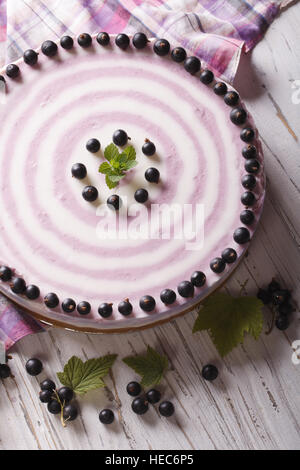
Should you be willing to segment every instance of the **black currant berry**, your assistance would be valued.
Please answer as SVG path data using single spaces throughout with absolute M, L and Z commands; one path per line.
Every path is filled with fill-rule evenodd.
M 125 131 L 121 129 L 119 129 L 115 131 L 112 137 L 113 143 L 116 145 L 121 147 L 126 145 L 128 141 L 128 139 L 130 139 Z
M 127 393 L 131 396 L 137 397 L 135 396 L 137 396 L 141 393 L 142 389 L 140 384 L 138 382 L 134 381 L 133 381 L 129 383 L 128 382 L 126 389 Z
M 179 63 L 183 62 L 186 58 L 187 55 L 185 49 L 184 49 L 181 47 L 175 47 L 171 52 L 171 57 L 173 61 Z
M 133 308 L 131 303 L 130 303 L 128 299 L 125 300 L 119 303 L 118 308 L 118 310 L 122 315 L 127 316 L 131 314 Z
M 250 233 L 248 229 L 244 227 L 240 227 L 235 230 L 233 236 L 235 242 L 239 244 L 244 244 L 250 241 Z
M 73 38 L 67 35 L 64 35 L 60 40 L 60 44 L 63 49 L 69 50 L 73 48 L 74 43 Z
M 13 292 L 17 294 L 24 294 L 26 289 L 26 284 L 24 280 L 24 279 L 17 277 L 15 278 L 13 278 L 12 283 L 11 281 L 10 287 Z
M 202 370 L 202 376 L 205 380 L 210 381 L 212 381 L 216 379 L 218 375 L 218 370 L 216 366 L 209 364 L 207 365 L 205 365 Z
M 6 364 L 0 364 L 0 377 L 1 379 L 5 379 L 9 377 L 10 377 L 11 373 L 10 367 Z
M 293 306 L 288 302 L 286 302 L 278 306 L 278 313 L 281 315 L 289 315 L 293 310 Z
M 114 195 L 109 196 L 107 200 L 107 204 L 109 208 L 113 210 L 118 211 L 122 205 L 122 200 L 119 195 L 114 194 Z
M 257 154 L 257 150 L 255 146 L 251 144 L 249 144 L 243 148 L 242 153 L 243 157 L 246 159 L 255 158 Z
M 71 170 L 72 176 L 78 179 L 83 179 L 86 177 L 87 173 L 87 171 L 85 165 L 81 163 L 75 163 L 74 165 L 73 163 Z
M 156 303 L 154 298 L 153 297 L 149 295 L 145 295 L 140 299 L 139 304 L 141 309 L 147 312 L 153 311 L 155 308 Z
M 266 305 L 270 303 L 272 299 L 272 296 L 268 290 L 263 289 L 259 289 L 257 293 L 256 297 L 262 301 L 264 305 Z
M 157 168 L 148 168 L 145 173 L 145 179 L 149 182 L 158 184 L 157 183 L 159 182 L 160 174 L 159 170 L 155 169 Z
M 70 313 L 74 311 L 76 307 L 76 304 L 74 300 L 70 298 L 66 298 L 62 303 L 62 308 L 64 312 L 69 313 Z
M 87 315 L 89 314 L 91 310 L 91 306 L 89 302 L 83 301 L 82 301 L 78 303 L 77 308 L 78 313 L 82 315 Z
M 111 303 L 103 303 L 99 306 L 98 311 L 99 315 L 104 318 L 107 318 L 111 316 L 113 311 L 112 305 L 114 305 Z
M 6 73 L 8 77 L 13 78 L 17 78 L 19 75 L 20 71 L 19 67 L 15 64 L 9 64 L 6 68 Z
M 103 409 L 99 414 L 99 419 L 101 423 L 106 425 L 109 424 L 113 423 L 114 419 L 114 414 L 112 410 L 108 409 Z
M 97 36 L 97 41 L 99 44 L 103 46 L 107 46 L 110 42 L 110 38 L 108 33 L 106 32 L 100 32 Z
M 212 271 L 219 274 L 219 273 L 223 272 L 226 266 L 226 264 L 223 258 L 217 257 L 210 262 L 210 267 Z
M 75 421 L 78 416 L 78 411 L 77 407 L 73 404 L 68 404 L 64 407 L 63 412 L 63 417 L 64 421 L 68 422 L 69 421 Z
M 244 188 L 249 190 L 253 190 L 256 185 L 256 180 L 255 176 L 250 174 L 247 174 L 243 176 L 241 181 Z
M 207 69 L 204 69 L 200 74 L 200 80 L 203 84 L 207 85 L 213 82 L 214 78 L 214 76 L 213 72 Z
M 41 49 L 42 53 L 47 56 L 50 57 L 52 57 L 56 55 L 58 49 L 57 44 L 50 40 L 46 40 L 48 41 L 43 42 Z
M 235 250 L 232 248 L 227 248 L 225 249 L 224 249 L 221 255 L 222 259 L 228 264 L 234 263 L 235 262 L 237 258 L 237 254 Z
M 23 57 L 25 63 L 32 66 L 36 64 L 38 59 L 38 55 L 34 50 L 30 49 L 29 49 L 24 52 Z
M 214 86 L 213 90 L 215 94 L 221 96 L 226 94 L 227 92 L 227 85 L 223 82 L 217 82 Z
M 141 49 L 145 48 L 148 42 L 147 36 L 143 33 L 138 33 L 134 34 L 132 41 L 133 44 L 136 49 Z
M 61 411 L 61 405 L 59 403 L 56 399 L 52 399 L 48 404 L 47 407 L 48 411 L 52 414 L 59 414 Z
M 36 376 L 40 374 L 42 372 L 43 366 L 42 362 L 39 359 L 35 358 L 30 358 L 26 363 L 25 367 L 28 374 L 32 376 Z
M 98 189 L 93 186 L 85 186 L 82 192 L 82 196 L 86 201 L 91 202 L 95 201 L 98 197 Z
M 146 138 L 145 142 L 142 147 L 142 151 L 146 156 L 150 156 L 154 155 L 156 151 L 156 147 L 155 147 L 154 143 L 147 139 Z
M 134 413 L 141 415 L 145 414 L 148 410 L 149 406 L 148 407 L 148 402 L 143 397 L 139 397 L 134 399 L 131 406 Z
M 6 282 L 11 280 L 13 274 L 11 269 L 9 267 L 5 266 L 1 266 L 0 269 L 0 279 L 4 282 Z
M 46 379 L 40 383 L 40 387 L 42 391 L 43 390 L 54 391 L 56 388 L 55 384 L 52 380 L 48 379 Z
M 42 403 L 49 403 L 53 398 L 53 392 L 49 390 L 41 390 L 39 394 L 39 398 Z
M 150 389 L 146 394 L 147 401 L 152 404 L 158 403 L 159 402 L 161 398 L 161 392 L 155 389 Z
M 252 141 L 255 135 L 254 131 L 253 129 L 249 127 L 246 127 L 242 129 L 240 135 L 241 140 L 245 142 L 249 142 Z
M 82 47 L 86 48 L 91 46 L 92 42 L 92 37 L 87 33 L 83 33 L 79 35 L 77 39 L 79 45 Z
M 140 203 L 145 203 L 148 199 L 148 191 L 146 189 L 140 188 L 141 189 L 137 189 L 134 195 L 135 200 Z
M 194 271 L 194 272 L 191 277 L 191 281 L 193 285 L 197 287 L 201 287 L 205 284 L 206 280 L 206 276 L 203 272 L 199 271 Z
M 44 298 L 45 305 L 49 308 L 55 308 L 59 305 L 59 301 L 58 296 L 54 293 L 48 293 Z
M 250 210 L 245 210 L 241 212 L 240 216 L 240 220 L 243 224 L 247 225 L 250 225 L 254 222 L 255 218 L 254 213 Z
M 28 299 L 33 300 L 37 299 L 40 295 L 40 289 L 35 285 L 30 285 L 26 287 L 25 294 Z
M 193 297 L 194 293 L 194 288 L 193 284 L 189 281 L 183 281 L 178 285 L 177 289 L 180 296 L 185 297 L 183 298 Z
M 242 194 L 241 199 L 242 204 L 246 206 L 251 206 L 255 204 L 256 200 L 254 193 L 250 191 L 247 191 Z
M 169 305 L 175 302 L 176 298 L 176 294 L 173 290 L 169 289 L 164 289 L 160 294 L 160 298 L 162 302 L 166 305 Z
M 234 91 L 230 91 L 226 93 L 224 97 L 224 101 L 227 105 L 231 106 L 235 106 L 238 103 L 239 99 L 239 94 Z
M 247 159 L 245 163 L 244 167 L 247 172 L 251 174 L 257 174 L 260 168 L 260 164 L 259 164 L 258 160 L 254 159 Z
M 286 330 L 289 326 L 289 320 L 288 316 L 284 315 L 280 315 L 276 318 L 275 323 L 276 327 L 280 330 Z
M 184 67 L 186 71 L 193 75 L 200 71 L 201 63 L 198 57 L 192 56 L 191 57 L 187 57 L 184 62 Z
M 272 280 L 268 286 L 268 290 L 270 293 L 274 293 L 275 291 L 279 291 L 280 289 L 280 284 L 274 279 L 272 279 Z
M 129 38 L 126 34 L 122 33 L 123 34 L 118 34 L 115 39 L 115 43 L 120 49 L 125 50 L 128 48 L 130 42 Z
M 247 119 L 247 112 L 242 108 L 238 107 L 233 109 L 232 110 L 230 113 L 230 118 L 233 124 L 240 125 L 245 123 Z
M 272 293 L 272 301 L 274 305 L 281 305 L 285 303 L 289 298 L 290 296 L 290 292 L 286 290 L 278 290 Z
M 154 43 L 153 49 L 156 54 L 160 56 L 165 56 L 169 53 L 170 49 L 170 45 L 168 41 L 165 39 L 157 39 Z
M 71 401 L 73 399 L 74 393 L 72 389 L 68 387 L 61 387 L 57 392 L 59 398 L 62 404 L 63 403 L 67 403 Z
M 90 138 L 86 144 L 86 148 L 89 152 L 93 153 L 97 153 L 100 149 L 101 145 L 98 139 L 94 138 Z
M 175 410 L 174 405 L 169 401 L 163 401 L 159 406 L 159 411 L 161 415 L 165 417 L 169 417 L 173 415 Z

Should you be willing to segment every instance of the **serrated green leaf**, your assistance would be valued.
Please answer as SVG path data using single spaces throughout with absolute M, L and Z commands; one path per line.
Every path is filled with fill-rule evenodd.
M 104 162 L 100 165 L 99 170 L 99 172 L 105 174 L 106 174 L 111 171 L 111 168 L 108 162 Z
M 107 355 L 102 357 L 91 359 L 84 362 L 79 358 L 75 356 L 71 357 L 70 359 L 64 367 L 64 371 L 56 374 L 61 383 L 66 386 L 71 388 L 76 394 L 83 394 L 89 391 L 105 386 L 103 379 L 108 373 L 116 359 L 117 355 L 113 354 L 114 355 Z
M 168 366 L 168 360 L 166 356 L 162 355 L 157 352 L 152 348 L 148 346 L 146 355 L 140 355 L 123 358 L 123 362 L 134 370 L 138 374 L 142 377 L 141 385 L 146 387 L 157 384 L 161 381 L 162 377 Z
M 125 175 L 121 174 L 121 175 L 114 174 L 110 174 L 109 177 L 112 182 L 114 182 L 118 183 Z
M 136 152 L 133 146 L 128 146 L 123 150 L 122 155 L 125 154 L 127 158 L 127 160 L 135 160 L 136 158 Z
M 261 333 L 263 324 L 263 316 L 262 311 L 263 303 L 255 297 L 246 296 L 238 297 L 233 297 L 223 293 L 218 293 L 210 295 L 198 312 L 198 316 L 193 327 L 193 333 L 207 329 L 220 355 L 223 357 L 241 343 L 243 343 L 245 333 L 250 333 L 256 340 Z
M 131 160 L 127 162 L 126 165 L 126 170 L 128 170 L 136 166 L 139 163 L 135 160 Z
M 137 165 L 135 149 L 131 146 L 126 147 L 121 155 L 118 149 L 115 144 L 112 143 L 106 147 L 104 151 L 104 156 L 108 161 L 101 164 L 99 168 L 99 172 L 106 175 L 105 181 L 110 190 L 111 189 L 117 186 L 120 180 L 125 176 L 124 172 L 136 166 Z
M 115 188 L 118 184 L 118 182 L 115 182 L 111 181 L 110 176 L 108 175 L 106 175 L 105 180 L 107 185 L 109 189 Z
M 104 152 L 104 156 L 106 159 L 106 160 L 110 161 L 113 159 L 117 159 L 119 155 L 119 151 L 117 147 L 114 143 L 110 143 L 105 149 Z

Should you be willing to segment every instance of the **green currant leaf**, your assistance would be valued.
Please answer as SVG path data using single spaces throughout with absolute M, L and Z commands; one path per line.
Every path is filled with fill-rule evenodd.
M 123 362 L 131 368 L 138 374 L 142 377 L 141 385 L 146 387 L 157 384 L 161 381 L 162 377 L 168 366 L 168 360 L 166 356 L 162 355 L 157 352 L 152 348 L 148 346 L 146 355 L 140 355 L 123 358 Z
M 83 394 L 89 391 L 105 386 L 103 379 L 108 373 L 110 369 L 113 365 L 118 355 L 113 354 L 93 359 L 90 359 L 84 362 L 79 358 L 75 356 L 71 357 L 65 366 L 63 372 L 58 372 L 57 377 L 63 385 L 68 387 L 78 394 Z
M 255 297 L 245 296 L 237 297 L 233 297 L 224 293 L 216 293 L 211 295 L 204 302 L 198 313 L 193 329 L 193 333 L 207 329 L 220 355 L 224 356 L 241 343 L 243 343 L 245 333 L 250 333 L 256 340 L 261 333 L 263 324 L 263 316 L 262 311 L 263 303 Z

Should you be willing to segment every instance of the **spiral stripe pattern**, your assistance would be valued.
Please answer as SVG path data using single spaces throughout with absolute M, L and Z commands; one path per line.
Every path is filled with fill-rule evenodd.
M 60 299 L 71 297 L 77 302 L 87 299 L 93 307 L 85 321 L 110 327 L 148 322 L 153 318 L 168 316 L 183 308 L 190 302 L 178 295 L 175 305 L 167 307 L 160 301 L 159 294 L 165 288 L 176 290 L 181 280 L 189 280 L 195 270 L 205 271 L 207 278 L 205 286 L 195 291 L 195 301 L 220 284 L 230 271 L 231 265 L 220 276 L 209 269 L 209 262 L 227 247 L 233 247 L 240 258 L 247 246 L 235 244 L 232 237 L 234 230 L 241 225 L 239 215 L 243 207 L 240 200 L 243 190 L 240 180 L 245 171 L 239 127 L 233 125 L 229 118 L 230 108 L 195 76 L 191 76 L 178 64 L 173 63 L 170 58 L 155 56 L 150 45 L 143 51 L 121 51 L 115 46 L 104 48 L 95 43 L 90 49 L 82 49 L 77 44 L 71 52 L 60 49 L 57 57 L 49 59 L 40 54 L 38 66 L 30 67 L 19 60 L 20 78 L 7 81 L 6 102 L 0 109 L 1 126 L 0 173 L 0 262 L 11 267 L 29 283 L 39 285 L 42 295 L 55 291 Z M 154 222 L 155 238 L 99 238 L 99 233 L 115 214 L 105 210 L 105 201 L 110 194 L 117 192 L 130 208 L 136 188 L 147 188 L 150 198 L 140 214 L 120 215 L 119 223 L 125 219 L 128 227 L 146 229 L 153 209 L 153 204 L 201 206 L 204 212 L 204 244 L 197 250 L 186 250 L 186 240 L 179 237 L 164 238 L 161 227 Z M 120 128 L 126 130 L 137 153 L 138 165 L 130 171 L 115 190 L 109 190 L 97 168 L 104 161 L 103 150 L 111 141 L 113 132 Z M 66 317 L 71 326 L 84 320 L 75 312 L 67 316 L 60 307 L 50 312 L 41 299 L 35 302 L 18 298 L 26 307 L 52 317 Z M 257 218 L 250 231 L 254 230 L 261 211 L 264 193 L 264 178 L 262 168 L 257 177 L 255 214 Z M 139 300 L 145 293 L 156 298 L 156 310 L 150 314 L 140 309 Z M 93 203 L 87 203 L 81 196 L 82 189 L 88 183 L 98 188 L 99 198 Z M 86 165 L 88 176 L 82 181 L 71 178 L 71 166 L 78 161 Z M 125 318 L 117 312 L 117 304 L 128 297 L 134 308 L 130 317 Z M 148 183 L 143 176 L 148 167 L 158 168 L 161 174 L 159 185 Z M 96 310 L 101 302 L 113 302 L 113 315 L 108 319 L 100 318 Z M 153 157 L 147 157 L 140 151 L 146 137 L 155 143 L 157 151 Z M 93 137 L 99 138 L 102 148 L 97 154 L 90 154 L 85 147 L 87 140 Z M 171 217 L 171 234 L 181 226 L 182 218 L 175 210 Z M 186 214 L 185 223 L 192 224 L 193 211 Z M 0 290 L 9 292 L 8 284 L 0 283 Z M 263 163 L 259 142 L 256 141 L 259 151 L 258 159 Z

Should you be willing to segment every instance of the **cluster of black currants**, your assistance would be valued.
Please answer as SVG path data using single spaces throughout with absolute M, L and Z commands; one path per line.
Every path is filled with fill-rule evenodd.
M 40 384 L 41 390 L 39 394 L 39 398 L 42 403 L 46 403 L 48 411 L 52 414 L 60 414 L 62 418 L 62 423 L 64 426 L 66 422 L 75 420 L 78 415 L 78 410 L 77 406 L 73 403 L 71 403 L 74 397 L 74 393 L 72 389 L 68 387 L 62 387 L 57 390 L 54 382 L 50 379 L 46 379 Z
M 156 389 L 151 389 L 144 394 L 141 385 L 137 382 L 133 381 L 128 384 L 126 388 L 127 392 L 130 396 L 136 397 L 132 402 L 131 407 L 134 413 L 141 415 L 145 414 L 149 408 L 149 403 L 153 405 L 157 403 L 161 400 L 161 392 Z M 174 405 L 169 401 L 161 401 L 158 408 L 160 414 L 165 417 L 169 417 L 173 415 L 175 410 Z
M 149 403 L 153 405 L 157 403 L 161 400 L 161 392 L 156 389 L 151 389 L 144 394 L 141 385 L 137 382 L 133 381 L 128 384 L 126 388 L 127 392 L 130 396 L 135 397 L 131 405 L 133 412 L 139 415 L 143 415 L 148 411 L 149 407 Z M 159 413 L 165 417 L 169 417 L 173 415 L 175 410 L 174 405 L 169 401 L 162 401 L 159 405 Z M 103 409 L 99 414 L 99 419 L 101 423 L 106 424 L 111 424 L 114 420 L 114 412 L 110 409 Z
M 71 403 L 74 397 L 74 393 L 72 389 L 68 387 L 62 387 L 57 390 L 54 382 L 50 379 L 46 379 L 40 383 L 40 391 L 39 398 L 41 402 L 47 404 L 48 411 L 52 414 L 60 414 L 62 425 L 65 426 L 66 422 L 75 420 L 78 415 L 78 407 L 73 403 Z M 26 363 L 25 367 L 28 374 L 32 376 L 37 376 L 43 371 L 43 363 L 38 358 L 31 358 Z
M 286 330 L 290 323 L 290 314 L 293 312 L 294 308 L 291 302 L 291 292 L 287 289 L 283 289 L 278 282 L 273 278 L 266 289 L 260 288 L 257 293 L 257 297 L 266 305 L 271 305 L 273 310 L 275 308 L 276 316 L 275 323 L 276 327 L 280 330 Z

